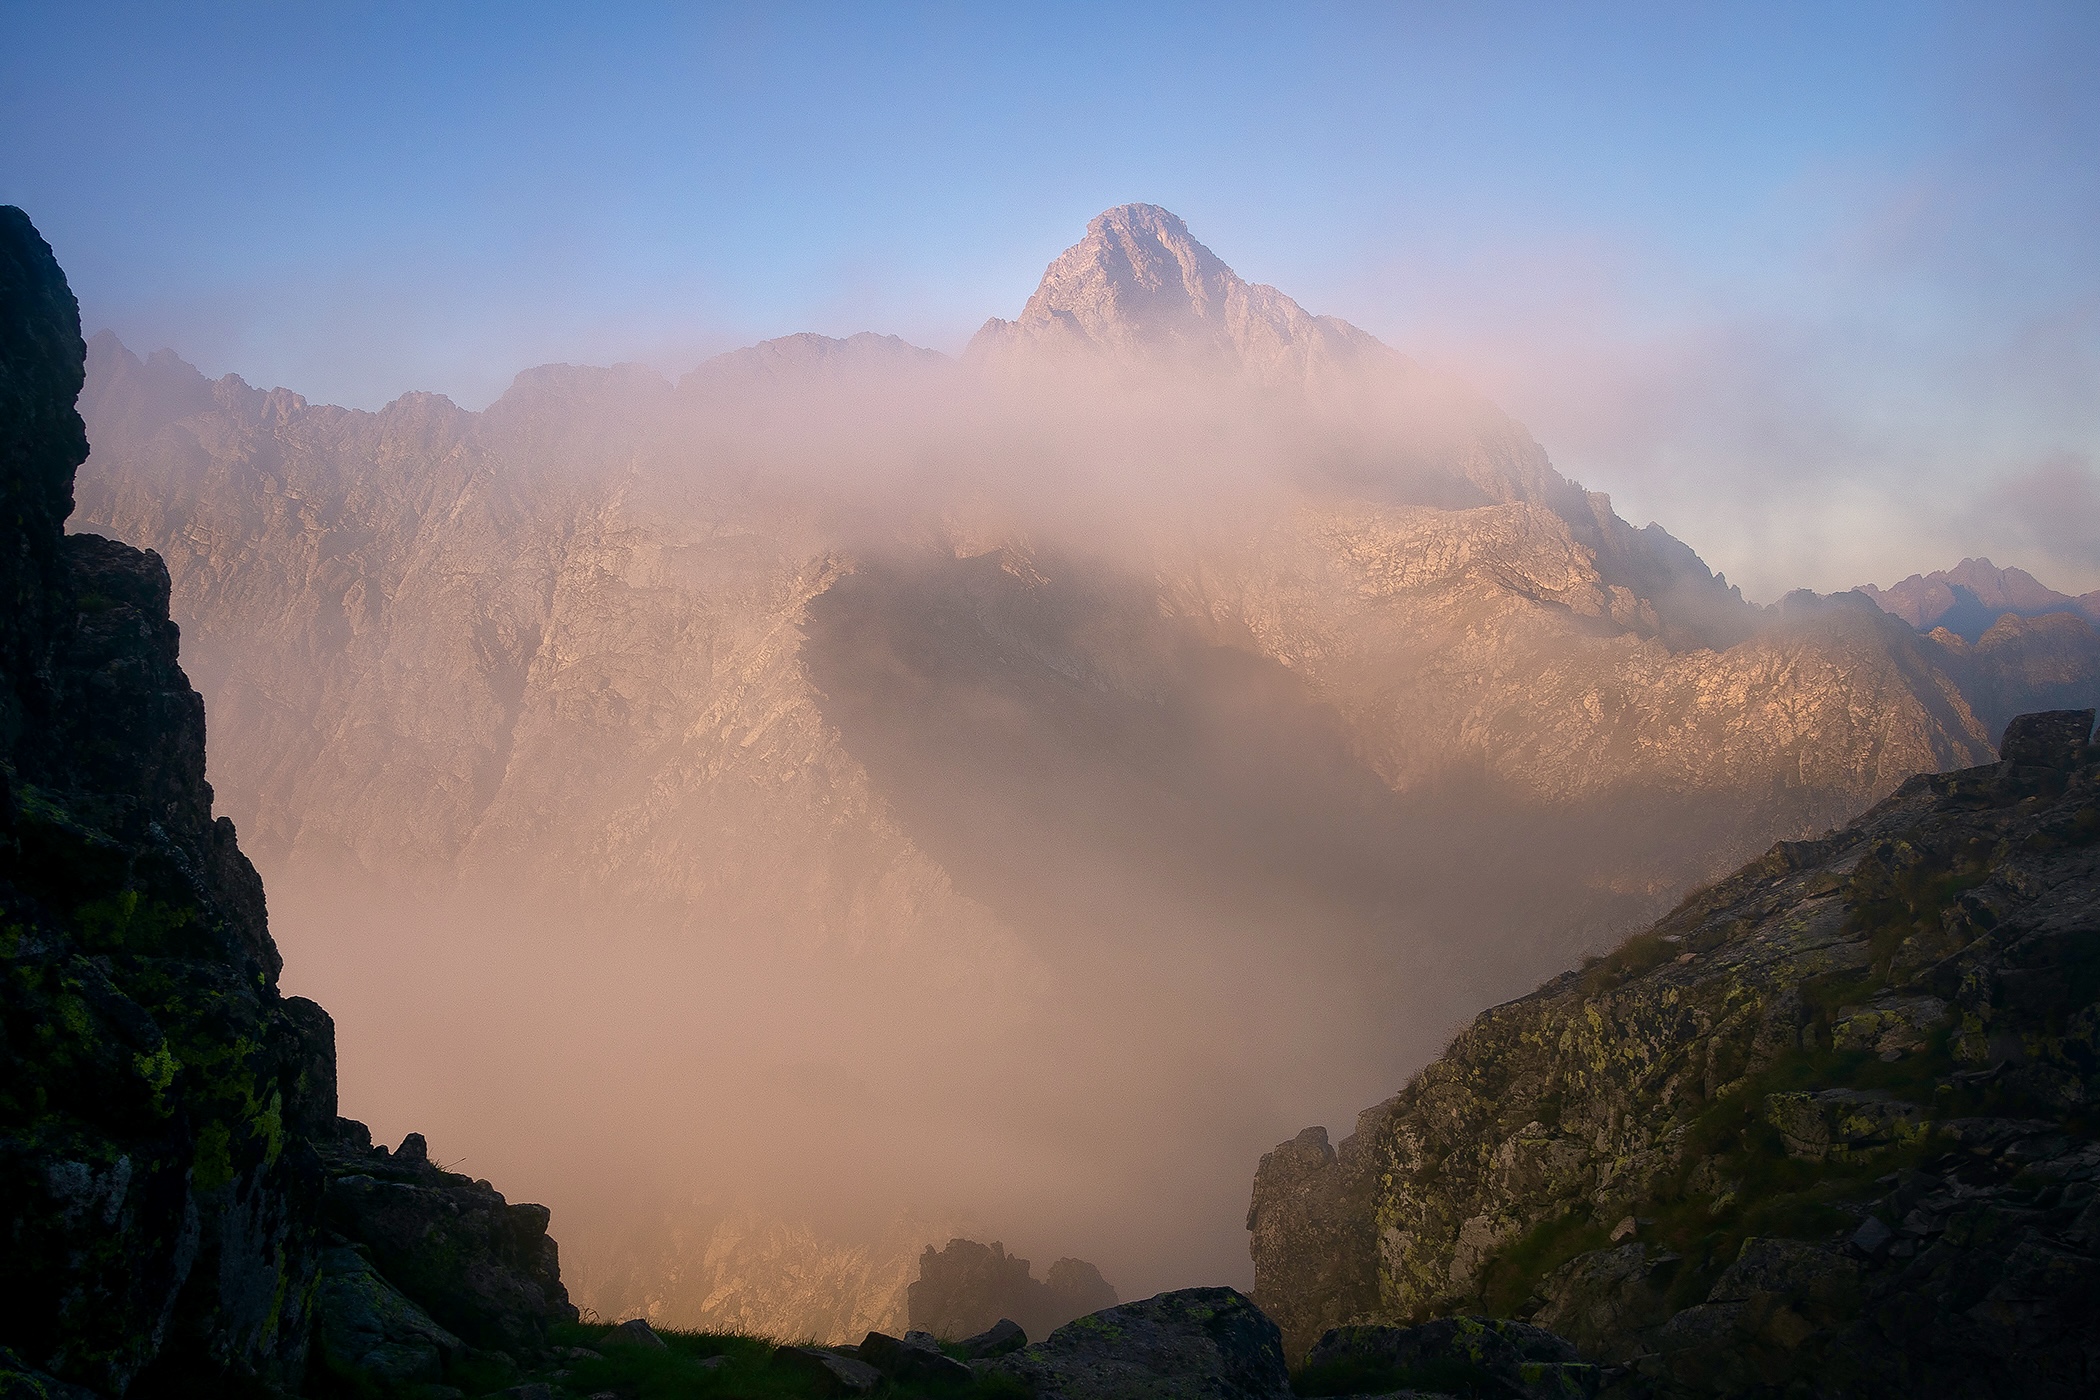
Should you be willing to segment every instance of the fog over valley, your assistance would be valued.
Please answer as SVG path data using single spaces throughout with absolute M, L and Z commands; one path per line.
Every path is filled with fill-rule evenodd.
M 71 523 L 164 557 L 185 670 L 206 701 L 211 785 L 264 878 L 287 985 L 335 1015 L 345 1113 L 552 1210 L 570 1294 L 602 1314 L 844 1340 L 903 1323 L 923 1246 L 992 1239 L 1035 1264 L 1089 1260 L 1126 1300 L 1193 1283 L 1252 1284 L 1246 1217 L 1254 1163 L 1309 1122 L 1344 1133 L 1481 1011 L 1598 952 L 1751 857 L 1844 824 L 1911 775 L 1987 763 L 2013 714 L 2095 701 L 2100 603 L 1978 560 L 1888 589 L 1751 602 L 1659 524 L 1634 525 L 1558 470 L 1527 429 L 1458 379 L 1234 273 L 1166 209 L 1135 203 L 1101 213 L 1019 307 L 949 357 L 885 335 L 791 335 L 711 358 L 675 381 L 642 366 L 530 368 L 480 413 L 424 393 L 361 412 L 199 373 L 173 351 L 93 337 L 80 402 L 90 445 Z

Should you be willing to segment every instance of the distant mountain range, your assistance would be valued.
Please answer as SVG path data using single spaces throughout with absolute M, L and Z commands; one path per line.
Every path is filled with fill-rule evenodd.
M 2007 615 L 2028 619 L 2063 613 L 2100 623 L 2100 590 L 2076 598 L 2051 590 L 2021 568 L 1999 569 L 1986 558 L 1965 559 L 1953 569 L 1922 575 L 1914 574 L 1884 592 L 1870 583 L 1856 589 L 1924 633 L 1943 628 L 1970 643 L 1976 643 L 1991 626 Z
M 1524 428 L 1466 387 L 1234 273 L 1163 209 L 1108 210 L 1051 267 L 1015 321 L 991 320 L 958 360 L 878 336 L 791 336 L 715 358 L 675 384 L 644 369 L 537 368 L 480 414 L 420 393 L 368 414 L 201 375 L 166 350 L 141 360 L 106 333 L 91 342 L 76 525 L 159 550 L 212 732 L 212 783 L 267 877 L 286 942 L 346 1025 L 396 1028 L 344 1049 L 349 1095 L 435 1095 L 413 1068 L 444 1056 L 457 1099 L 416 1099 L 417 1120 L 535 1180 L 567 1221 L 602 1220 L 609 1241 L 635 1221 L 566 1197 L 541 1121 L 626 1147 L 639 1181 L 685 1172 L 836 1202 L 838 1160 L 893 1207 L 966 1211 L 1009 1238 L 1089 1257 L 1131 1292 L 1240 1273 L 1244 1165 L 1317 1106 L 1351 1112 L 1435 1051 L 1453 1027 L 1771 844 L 1844 823 L 1912 773 L 1982 763 L 2011 713 L 2094 696 L 2100 661 L 2089 619 L 2060 611 L 1960 638 L 1926 630 L 1930 587 L 1753 606 L 1658 525 L 1636 528 L 1557 470 Z M 517 1065 L 546 1064 L 542 1091 L 519 1098 Z

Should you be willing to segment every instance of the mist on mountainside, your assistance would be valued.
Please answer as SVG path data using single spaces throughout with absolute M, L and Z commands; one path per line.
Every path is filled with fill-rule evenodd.
M 482 414 L 417 394 L 372 414 L 320 406 L 96 339 L 82 402 L 93 446 L 74 521 L 166 555 L 187 668 L 209 705 L 213 784 L 267 880 L 288 983 L 337 1016 L 345 1110 L 553 1209 L 567 1278 L 583 1303 L 667 1320 L 837 1332 L 884 1322 L 921 1247 L 964 1234 L 1038 1260 L 1090 1259 L 1127 1298 L 1190 1282 L 1249 1282 L 1243 1219 L 1253 1161 L 1308 1120 L 1343 1124 L 1428 1058 L 1474 1010 L 1519 992 L 1772 842 L 1838 824 L 1913 771 L 1982 761 L 1991 743 L 1949 649 L 1859 597 L 1754 609 L 1660 528 L 1632 529 L 1493 406 L 1346 325 L 1239 280 L 1165 211 L 1133 205 L 1098 218 L 1013 322 L 992 321 L 958 362 L 885 337 L 791 337 L 714 359 L 675 384 L 639 368 L 531 370 Z

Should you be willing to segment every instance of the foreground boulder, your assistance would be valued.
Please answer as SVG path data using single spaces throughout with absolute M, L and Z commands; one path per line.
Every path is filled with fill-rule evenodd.
M 1002 1318 L 991 1327 L 956 1344 L 957 1349 L 965 1360 L 991 1359 L 1019 1350 L 1027 1344 L 1027 1335 L 1020 1325 L 1010 1319 Z
M 599 1340 L 599 1346 L 634 1346 L 657 1351 L 667 1350 L 667 1345 L 646 1320 L 637 1318 L 621 1322 Z
M 966 1364 L 946 1355 L 933 1335 L 922 1331 L 908 1331 L 901 1340 L 878 1331 L 868 1333 L 858 1348 L 859 1359 L 874 1366 L 889 1378 L 909 1383 L 967 1384 L 973 1375 Z
M 1278 1328 L 1249 1300 L 1233 1288 L 1196 1288 L 1167 1293 L 1093 1313 L 1060 1327 L 1044 1341 L 994 1361 L 976 1363 L 976 1369 L 1017 1379 L 1039 1400 L 1284 1400 L 1292 1393 Z
M 840 1349 L 800 1346 L 782 1346 L 773 1353 L 774 1366 L 798 1377 L 817 1394 L 827 1396 L 868 1395 L 884 1382 L 884 1374 L 874 1366 Z

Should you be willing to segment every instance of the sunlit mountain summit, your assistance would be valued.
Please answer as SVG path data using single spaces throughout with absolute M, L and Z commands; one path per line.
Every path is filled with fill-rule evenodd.
M 1263 380 L 1288 381 L 1371 359 L 1394 362 L 1399 358 L 1373 337 L 1336 317 L 1312 315 L 1274 287 L 1247 283 L 1191 234 L 1180 218 L 1156 205 L 1130 204 L 1105 211 L 1090 222 L 1085 238 L 1050 264 L 1039 286 L 1015 320 L 989 319 L 972 340 L 967 356 L 992 357 L 1030 351 L 1085 349 L 1103 353 L 1126 365 L 1172 364 L 1213 370 L 1235 368 Z

